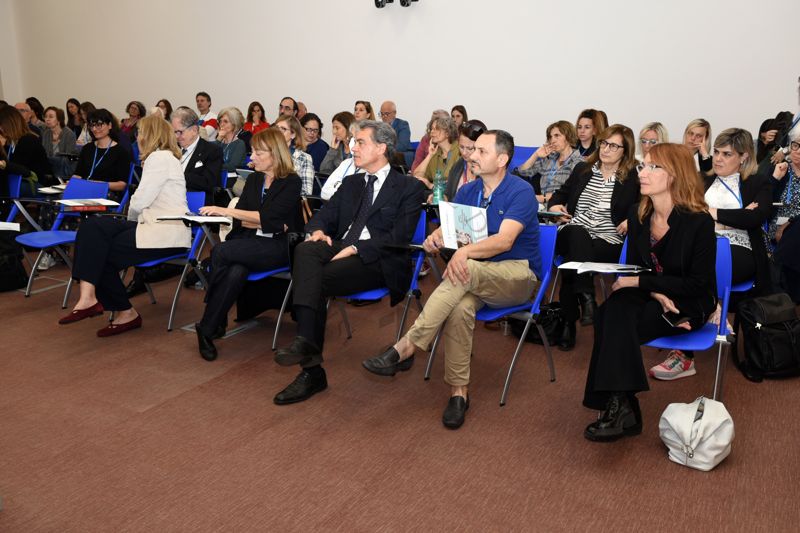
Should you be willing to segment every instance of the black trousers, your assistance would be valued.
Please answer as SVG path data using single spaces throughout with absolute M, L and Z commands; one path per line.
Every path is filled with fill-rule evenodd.
M 95 286 L 97 299 L 107 311 L 125 311 L 132 307 L 126 295 L 126 290 L 120 275 L 121 270 L 140 263 L 186 252 L 186 248 L 137 248 L 135 238 L 137 223 L 110 217 L 91 217 L 82 221 L 77 232 L 72 277 L 77 280 L 88 282 Z
M 327 297 L 332 296 L 346 296 L 350 294 L 382 287 L 387 285 L 378 262 L 366 264 L 357 255 L 334 261 L 330 260 L 344 247 L 340 241 L 334 241 L 332 246 L 320 241 L 313 242 L 308 241 L 298 245 L 295 250 L 293 270 L 292 274 L 294 282 L 293 303 L 298 322 L 298 334 L 307 338 L 323 350 L 327 312 Z M 322 361 L 322 356 L 303 366 L 309 367 L 319 365 Z
M 204 335 L 211 336 L 219 326 L 226 326 L 228 313 L 247 284 L 247 278 L 250 273 L 275 269 L 289 264 L 287 241 L 283 238 L 253 237 L 246 236 L 228 240 L 215 246 L 211 253 L 211 275 L 204 314 L 198 326 Z
M 565 262 L 573 261 L 588 262 L 586 261 L 618 263 L 622 244 L 611 244 L 599 238 L 593 239 L 585 228 L 575 225 L 567 225 L 559 230 L 556 243 L 556 253 L 565 258 Z M 577 294 L 582 293 L 589 293 L 594 294 L 594 287 L 592 274 L 576 274 L 576 271 L 562 270 L 560 274 L 560 283 L 559 298 L 564 319 L 570 322 L 575 322 L 579 317 L 579 304 Z
M 663 310 L 660 303 L 650 297 L 646 291 L 636 288 L 625 288 L 613 292 L 605 302 L 598 308 L 594 318 L 594 344 L 585 389 L 583 404 L 587 407 L 599 410 L 604 410 L 609 397 L 614 393 L 627 393 L 631 395 L 641 391 L 649 390 L 648 380 L 642 359 L 640 346 L 656 338 L 684 333 L 684 329 L 671 327 L 662 317 Z M 701 325 L 692 320 L 691 324 L 693 329 Z

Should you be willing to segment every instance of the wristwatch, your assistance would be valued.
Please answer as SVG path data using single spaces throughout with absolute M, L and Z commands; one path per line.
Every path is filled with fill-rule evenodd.
M 358 249 L 355 245 L 351 245 L 351 247 L 356 255 L 357 253 L 358 255 Z
M 790 150 L 791 149 L 787 146 L 780 149 L 780 150 L 784 155 L 785 156 L 789 154 Z

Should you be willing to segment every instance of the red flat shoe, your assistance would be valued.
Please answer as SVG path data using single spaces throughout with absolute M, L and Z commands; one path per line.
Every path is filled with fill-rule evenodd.
M 74 310 L 69 314 L 59 319 L 59 324 L 63 325 L 73 323 L 88 318 L 100 315 L 102 315 L 104 311 L 103 306 L 98 302 L 89 308 L 78 310 Z
M 105 327 L 97 331 L 97 337 L 107 337 L 121 334 L 131 330 L 141 328 L 142 326 L 142 321 L 141 314 L 132 320 L 121 324 L 114 324 L 112 323 Z

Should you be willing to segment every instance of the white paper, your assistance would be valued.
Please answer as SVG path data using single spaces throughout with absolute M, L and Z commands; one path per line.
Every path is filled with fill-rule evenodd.
M 467 244 L 479 242 L 488 237 L 488 229 L 486 209 L 449 202 L 439 202 L 439 210 L 444 246 L 451 249 L 456 249 Z
M 779 226 L 783 225 L 787 223 L 789 219 L 789 217 L 777 217 L 776 220 L 776 225 Z
M 102 198 L 96 198 L 94 199 L 64 199 L 56 200 L 56 202 L 66 206 L 74 207 L 81 206 L 119 206 L 119 203 L 114 201 Z
M 18 223 L 6 222 L 0 222 L 0 230 L 13 231 L 19 232 L 20 230 L 20 224 Z
M 52 186 L 54 187 L 42 187 L 38 189 L 38 192 L 44 194 L 62 194 L 63 192 L 63 188 L 60 188 L 56 186 Z
M 650 270 L 637 265 L 630 265 L 614 263 L 584 262 L 567 262 L 559 266 L 558 269 L 577 270 L 578 274 L 589 272 L 619 274 L 644 272 Z
M 200 224 L 218 223 L 221 224 L 230 225 L 232 221 L 228 218 L 223 216 L 213 216 L 191 215 L 173 215 L 171 216 L 162 216 L 157 218 L 158 221 L 175 220 L 184 220 Z

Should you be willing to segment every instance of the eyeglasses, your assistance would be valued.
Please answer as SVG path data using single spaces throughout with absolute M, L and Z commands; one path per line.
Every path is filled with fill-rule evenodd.
M 603 140 L 601 141 L 600 141 L 599 145 L 601 149 L 606 148 L 608 148 L 609 151 L 613 153 L 618 151 L 620 149 L 624 147 L 615 143 L 610 143 L 604 140 Z
M 107 124 L 108 123 L 96 121 L 90 123 L 89 126 L 92 129 L 99 128 Z
M 664 168 L 660 166 L 655 164 L 647 164 L 641 163 L 636 166 L 637 173 L 641 173 L 642 171 L 646 169 L 652 172 L 658 169 Z
M 659 141 L 656 139 L 650 139 L 652 140 L 644 139 L 640 139 L 640 143 L 643 145 L 654 145 L 658 144 Z
M 796 142 L 791 142 L 790 145 L 790 150 L 792 151 L 796 151 L 800 150 L 800 143 Z
M 320 129 L 319 128 L 315 128 L 305 127 L 305 131 L 310 134 L 315 134 L 319 133 Z
M 396 111 L 393 111 L 389 112 L 380 112 L 380 116 L 386 118 L 384 117 L 388 117 L 396 113 Z

